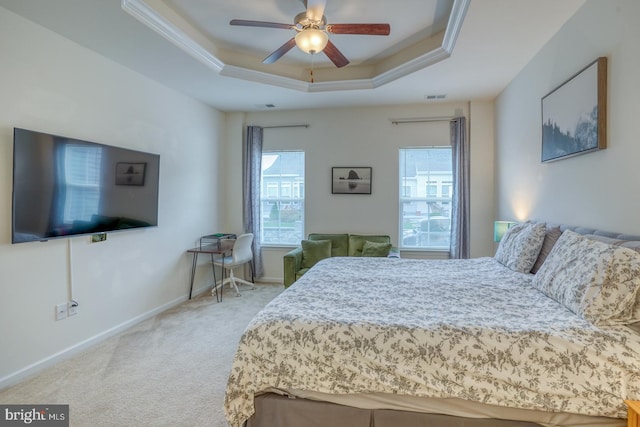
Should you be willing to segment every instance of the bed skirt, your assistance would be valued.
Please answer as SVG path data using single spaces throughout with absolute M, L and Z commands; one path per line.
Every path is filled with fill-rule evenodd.
M 246 427 L 345 427 L 427 427 L 431 426 L 446 427 L 542 427 L 536 423 L 491 419 L 477 419 L 435 414 L 402 411 L 383 409 L 364 409 L 324 402 L 298 398 L 292 398 L 275 394 L 264 394 L 255 398 L 256 413 L 246 422 Z
M 419 398 L 412 396 L 385 395 L 380 394 L 345 396 L 334 396 L 311 392 L 299 391 L 286 392 L 274 389 L 273 392 L 265 393 L 258 396 L 254 400 L 256 412 L 247 420 L 246 427 L 395 427 L 546 427 L 560 426 L 621 427 L 626 426 L 626 420 L 604 417 L 593 417 L 577 414 L 544 412 L 501 407 L 452 399 Z

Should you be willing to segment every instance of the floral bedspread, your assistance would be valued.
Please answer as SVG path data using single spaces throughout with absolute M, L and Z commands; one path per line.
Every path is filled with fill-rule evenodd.
M 437 397 L 454 397 L 477 402 L 519 408 L 624 418 L 627 411 L 622 399 L 640 399 L 640 335 L 625 326 L 597 328 L 532 287 L 531 276 L 515 272 L 488 258 L 461 260 L 426 260 L 334 257 L 321 261 L 292 286 L 273 300 L 253 319 L 241 338 L 229 378 L 225 399 L 225 410 L 228 421 L 235 427 L 252 415 L 254 395 L 269 388 L 309 390 L 337 394 L 375 392 Z

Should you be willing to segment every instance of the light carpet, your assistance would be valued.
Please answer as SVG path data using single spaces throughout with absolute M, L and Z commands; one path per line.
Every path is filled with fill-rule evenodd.
M 0 392 L 0 402 L 28 404 L 70 404 L 70 426 L 190 426 L 227 427 L 223 409 L 224 392 L 236 347 L 245 328 L 255 314 L 284 289 L 281 284 L 257 284 L 255 290 L 241 290 L 242 296 L 236 297 L 234 291 L 225 288 L 223 301 L 219 304 L 208 292 L 143 322 L 89 349 L 62 362 L 23 382 Z

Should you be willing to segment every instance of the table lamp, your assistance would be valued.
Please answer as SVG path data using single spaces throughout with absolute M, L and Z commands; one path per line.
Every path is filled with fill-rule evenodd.
M 517 222 L 511 221 L 494 221 L 494 241 L 496 242 L 500 242 L 507 230 L 514 225 L 518 223 Z

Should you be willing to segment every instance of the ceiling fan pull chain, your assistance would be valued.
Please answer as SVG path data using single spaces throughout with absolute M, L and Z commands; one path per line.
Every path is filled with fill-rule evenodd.
M 311 55 L 311 60 L 310 77 L 310 83 L 314 83 L 313 69 L 314 63 L 314 55 Z

